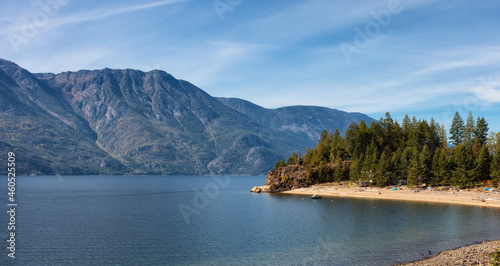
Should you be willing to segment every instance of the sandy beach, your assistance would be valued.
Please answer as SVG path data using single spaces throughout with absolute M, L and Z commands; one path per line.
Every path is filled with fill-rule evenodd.
M 399 188 L 395 191 L 390 188 L 369 188 L 351 187 L 347 188 L 334 185 L 316 185 L 310 187 L 281 192 L 285 194 L 296 194 L 309 196 L 316 194 L 323 196 L 362 198 L 394 200 L 400 200 L 426 202 L 456 204 L 500 208 L 500 190 L 495 190 L 485 191 L 484 188 L 465 190 L 461 190 L 446 188 L 420 189 L 413 190 L 405 188 Z

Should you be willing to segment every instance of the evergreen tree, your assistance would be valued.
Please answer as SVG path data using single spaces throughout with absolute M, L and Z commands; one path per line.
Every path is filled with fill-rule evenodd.
M 359 126 L 355 123 L 353 123 L 346 129 L 345 133 L 344 142 L 345 148 L 347 153 L 351 155 L 352 157 L 357 158 L 360 154 L 358 153 L 357 146 L 358 145 L 356 141 L 357 141 L 356 136 L 357 135 L 359 130 Z
M 414 149 L 413 156 L 412 154 L 408 173 L 407 184 L 409 188 L 414 187 L 412 186 L 418 185 L 418 182 L 420 178 L 420 168 L 421 170 L 419 163 L 419 154 L 417 149 Z
M 345 158 L 345 156 L 344 149 L 341 147 L 340 147 L 337 152 L 336 157 L 338 162 L 342 162 Z
M 500 151 L 500 132 L 496 133 L 495 132 L 491 132 L 487 140 L 487 145 L 491 153 L 495 153 Z
M 343 168 L 341 164 L 340 163 L 335 167 L 334 174 L 334 181 L 336 182 L 340 182 L 342 180 L 343 176 Z
M 411 147 L 406 147 L 403 151 L 401 158 L 401 171 L 400 176 L 402 180 L 406 180 L 408 179 L 409 171 L 411 164 L 412 158 L 415 148 Z
M 370 143 L 371 139 L 370 137 L 368 128 L 365 123 L 362 119 L 359 124 L 359 129 L 356 135 L 356 144 L 357 144 L 356 148 L 357 154 L 364 153 L 366 153 L 366 149 Z
M 374 178 L 374 182 L 376 186 L 382 187 L 386 185 L 387 185 L 388 178 L 389 180 L 391 174 L 389 170 L 390 164 L 390 162 L 387 157 L 385 152 L 383 152 L 378 163 L 378 165 L 375 172 Z
M 411 121 L 408 115 L 405 115 L 405 116 L 402 123 L 403 132 L 407 134 L 408 134 L 409 131 L 411 127 Z
M 473 145 L 473 142 L 476 129 L 475 121 L 473 117 L 471 112 L 469 110 L 468 117 L 466 123 L 466 125 L 464 131 L 464 142 L 470 147 L 474 146 Z
M 493 154 L 493 158 L 491 164 L 490 173 L 491 171 L 490 176 L 495 185 L 498 186 L 500 185 L 500 152 L 498 151 Z
M 332 146 L 333 138 L 333 134 L 329 131 L 323 130 L 320 135 L 320 138 L 316 147 L 316 156 L 317 162 L 315 159 L 314 161 L 316 166 L 322 165 L 327 163 L 331 161 L 330 158 L 330 151 Z
M 280 168 L 278 167 L 286 166 L 284 159 L 283 157 L 282 159 L 275 164 L 275 169 Z
M 465 129 L 464 123 L 459 113 L 457 111 L 453 119 L 452 124 L 450 128 L 450 132 L 452 143 L 453 145 L 457 146 L 462 143 L 464 139 Z
M 448 182 L 448 178 L 447 159 L 444 153 L 441 149 L 437 149 L 434 154 L 432 164 L 432 172 L 431 185 L 442 185 L 447 183 Z
M 471 150 L 466 144 L 462 144 L 453 149 L 452 155 L 454 162 L 455 167 L 452 173 L 452 184 L 458 186 L 465 187 L 469 187 L 473 185 L 474 179 L 474 164 L 472 156 Z
M 488 124 L 484 117 L 478 117 L 476 124 L 476 127 L 474 131 L 474 138 L 480 141 L 481 144 L 485 144 L 487 141 L 488 133 L 489 127 L 488 129 Z
M 496 153 L 500 153 L 500 132 L 498 132 L 497 134 L 496 132 L 496 137 L 495 141 L 494 150 Z
M 432 155 L 427 145 L 425 145 L 422 150 L 420 154 L 419 162 L 419 166 L 420 170 L 419 171 L 421 178 L 421 182 L 429 183 L 431 177 L 432 161 Z
M 440 125 L 437 123 L 435 121 L 432 117 L 429 126 L 428 131 L 426 132 L 424 145 L 428 145 L 431 154 L 433 154 L 435 150 L 435 149 L 440 148 L 441 144 L 440 135 L 439 137 L 440 131 Z
M 361 179 L 361 175 L 362 163 L 361 158 L 362 160 L 364 156 L 359 156 L 361 157 L 357 160 L 352 161 L 350 164 L 350 168 L 349 177 L 351 181 L 356 182 Z
M 395 145 L 398 144 L 397 139 L 395 135 L 395 124 L 392 118 L 388 112 L 387 112 L 385 116 L 385 118 L 380 121 L 383 131 L 382 139 L 383 139 L 382 143 L 381 143 L 383 147 L 388 147 L 388 149 L 392 151 L 395 150 Z
M 332 161 L 332 162 L 341 161 L 343 160 L 343 158 L 339 158 L 344 156 L 339 156 L 340 153 L 343 145 L 342 137 L 341 137 L 339 132 L 337 128 L 333 136 L 332 146 L 330 152 L 330 157 Z
M 292 155 L 290 158 L 288 158 L 286 165 L 298 165 L 299 163 L 299 158 L 298 156 L 294 151 Z
M 375 143 L 375 141 L 372 141 L 369 147 L 367 148 L 365 161 L 363 165 L 363 174 L 362 181 L 368 181 L 373 179 L 374 173 L 376 170 L 377 165 L 378 161 L 378 152 Z
M 486 180 L 490 178 L 490 173 L 491 161 L 489 152 L 486 146 L 487 145 L 483 145 L 478 156 L 476 164 L 475 176 L 477 176 L 481 181 Z
M 479 156 L 481 149 L 483 145 L 481 143 L 479 139 L 474 139 L 472 147 L 472 155 L 474 159 L 477 159 Z
M 441 146 L 440 148 L 444 155 L 448 157 L 449 151 L 447 137 L 446 130 L 444 124 L 442 124 L 440 128 L 439 135 Z
M 403 154 L 403 150 L 400 146 L 394 153 L 392 157 L 391 163 L 391 167 L 393 171 L 392 180 L 389 180 L 388 184 L 392 185 L 397 184 L 400 179 L 401 179 L 403 175 L 402 170 L 402 166 L 401 162 Z
M 403 130 L 399 123 L 396 120 L 394 124 L 393 135 L 393 146 L 391 150 L 392 151 L 396 151 L 399 147 L 404 141 Z

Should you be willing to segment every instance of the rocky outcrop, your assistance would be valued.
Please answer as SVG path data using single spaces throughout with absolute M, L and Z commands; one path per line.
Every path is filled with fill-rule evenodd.
M 249 191 L 253 193 L 258 193 L 269 192 L 269 186 L 256 186 Z
M 290 166 L 280 167 L 276 169 L 269 171 L 265 185 L 265 186 L 269 186 L 268 192 L 280 192 L 289 190 L 294 189 L 306 187 L 312 185 L 312 181 L 307 178 L 307 174 L 306 170 L 302 166 L 296 165 L 292 165 Z
M 314 184 L 334 182 L 334 172 L 337 167 L 342 167 L 344 178 L 350 175 L 348 168 L 350 161 L 344 161 L 340 164 L 336 163 L 329 163 L 313 168 L 309 168 L 307 169 L 299 165 L 295 165 L 283 166 L 269 171 L 265 184 L 269 188 L 265 191 L 263 190 L 260 192 L 268 192 L 273 193 L 308 187 Z M 253 189 L 257 190 L 258 186 Z

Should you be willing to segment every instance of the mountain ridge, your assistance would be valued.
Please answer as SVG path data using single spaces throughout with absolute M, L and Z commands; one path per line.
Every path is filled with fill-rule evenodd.
M 233 98 L 215 97 L 227 106 L 246 115 L 252 119 L 269 127 L 282 132 L 290 131 L 296 133 L 301 133 L 310 140 L 310 144 L 314 146 L 319 138 L 321 131 L 326 130 L 334 131 L 337 127 L 342 136 L 352 122 L 358 123 L 362 118 L 368 125 L 375 120 L 361 113 L 353 112 L 347 112 L 335 109 L 325 107 L 302 105 L 288 106 L 271 109 L 265 108 L 245 100 L 237 98 Z
M 303 141 L 304 133 L 291 130 L 278 130 L 273 123 L 263 123 L 229 107 L 199 88 L 187 81 L 175 79 L 172 75 L 160 70 L 146 72 L 130 69 L 79 70 L 75 72 L 47 73 L 32 73 L 12 62 L 0 59 L 0 122 L 3 128 L 0 135 L 5 139 L 0 145 L 3 149 L 18 150 L 26 161 L 19 170 L 25 174 L 251 174 L 262 174 L 267 172 L 279 158 L 288 156 L 291 152 L 304 150 L 312 141 Z

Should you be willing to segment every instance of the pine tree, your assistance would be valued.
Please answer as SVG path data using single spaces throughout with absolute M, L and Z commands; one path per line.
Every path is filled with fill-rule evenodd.
M 332 145 L 330 152 L 330 157 L 332 162 L 341 161 L 342 161 L 342 158 L 339 158 L 338 153 L 339 155 L 340 150 L 342 147 L 342 137 L 341 137 L 339 132 L 337 128 L 333 136 Z
M 320 135 L 320 138 L 316 147 L 317 155 L 318 160 L 317 165 L 322 165 L 327 163 L 331 161 L 330 158 L 330 151 L 332 146 L 333 138 L 333 134 L 329 131 L 323 130 Z
M 448 156 L 449 152 L 449 150 L 447 138 L 446 129 L 443 123 L 440 128 L 439 135 L 441 146 L 440 148 L 445 156 Z
M 280 168 L 278 167 L 286 166 L 284 159 L 283 157 L 282 159 L 275 164 L 275 169 Z
M 419 170 L 421 177 L 421 182 L 425 182 L 426 184 L 429 180 L 430 182 L 431 175 L 432 159 L 432 155 L 427 145 L 425 145 L 422 150 L 419 156 L 420 156 L 419 161 L 419 166 L 420 170 Z
M 406 134 L 408 134 L 409 131 L 411 126 L 411 121 L 408 115 L 405 115 L 405 116 L 402 123 L 403 132 Z
M 389 112 L 387 112 L 384 119 L 381 119 L 380 121 L 383 130 L 382 143 L 381 143 L 383 147 L 388 147 L 388 149 L 392 151 L 395 149 L 395 145 L 398 144 L 396 140 L 397 138 L 395 135 L 395 124 Z
M 360 154 L 357 148 L 358 143 L 357 142 L 357 136 L 359 129 L 359 128 L 358 124 L 354 123 L 352 123 L 346 130 L 345 132 L 344 143 L 346 151 L 349 154 L 354 158 L 358 158 Z
M 439 137 L 440 131 L 440 125 L 437 123 L 435 121 L 432 117 L 429 126 L 427 133 L 426 131 L 425 141 L 425 145 L 429 146 L 428 147 L 432 155 L 434 153 L 435 149 L 440 148 L 441 144 L 440 135 Z
M 373 176 L 376 170 L 377 165 L 378 161 L 378 153 L 377 148 L 375 144 L 375 141 L 372 141 L 369 147 L 367 148 L 365 162 L 363 165 L 363 169 L 364 175 L 363 181 L 373 180 Z
M 494 153 L 496 152 L 500 152 L 500 132 L 497 133 L 491 132 L 490 136 L 488 139 L 488 146 L 490 150 L 490 152 Z
M 418 185 L 418 182 L 420 178 L 419 156 L 418 150 L 416 149 L 415 148 L 410 162 L 410 166 L 408 172 L 407 184 L 409 188 L 414 187 L 412 186 Z
M 403 180 L 407 180 L 409 174 L 409 170 L 411 166 L 412 157 L 414 152 L 415 148 L 411 147 L 406 147 L 403 151 L 401 158 L 401 179 Z
M 437 149 L 434 154 L 432 164 L 432 178 L 430 183 L 433 185 L 440 185 L 447 184 L 448 180 L 447 159 L 445 155 L 441 149 Z
M 493 158 L 491 164 L 490 173 L 491 171 L 490 176 L 493 182 L 498 186 L 500 186 L 500 151 L 498 151 L 493 154 Z
M 355 160 L 350 163 L 350 168 L 349 177 L 351 181 L 356 182 L 361 179 L 361 170 L 363 166 L 362 165 L 362 160 L 364 157 L 362 154 L 358 160 Z
M 340 147 L 337 152 L 336 157 L 338 161 L 338 162 L 342 162 L 345 158 L 345 156 L 344 149 L 341 147 Z
M 473 117 L 471 112 L 469 111 L 464 132 L 464 142 L 470 147 L 474 146 L 473 145 L 473 142 L 476 129 L 475 121 Z
M 469 187 L 473 185 L 474 179 L 474 163 L 471 150 L 466 144 L 462 144 L 453 149 L 452 155 L 454 162 L 455 166 L 452 172 L 452 184 L 458 186 L 465 187 Z
M 491 160 L 489 152 L 486 146 L 487 145 L 483 145 L 481 149 L 478 157 L 476 161 L 476 165 L 475 174 L 481 181 L 486 180 L 490 178 L 490 174 Z
M 477 159 L 479 156 L 481 149 L 483 145 L 481 143 L 479 139 L 474 139 L 472 147 L 472 155 L 474 159 Z
M 402 169 L 402 165 L 401 163 L 403 151 L 401 147 L 399 147 L 393 154 L 391 162 L 391 167 L 393 170 L 392 180 L 389 181 L 389 184 L 393 185 L 397 183 L 402 177 L 403 176 Z
M 389 167 L 390 167 L 390 163 L 387 157 L 385 152 L 383 152 L 378 163 L 378 165 L 375 172 L 374 181 L 375 185 L 378 186 L 382 187 L 386 185 L 390 174 Z
M 396 151 L 399 147 L 404 141 L 404 135 L 403 130 L 400 124 L 396 120 L 394 123 L 393 136 L 393 150 L 391 151 Z
M 288 158 L 286 165 L 297 165 L 299 164 L 299 160 L 298 156 L 294 151 L 292 155 L 290 158 Z
M 464 123 L 459 113 L 457 111 L 453 119 L 452 124 L 450 128 L 450 132 L 452 143 L 453 145 L 457 146 L 462 143 L 464 139 L 465 129 Z
M 474 138 L 479 140 L 481 144 L 485 144 L 487 142 L 488 138 L 488 131 L 489 129 L 488 124 L 484 117 L 478 117 L 476 124 L 476 127 L 474 131 Z
M 334 181 L 336 182 L 340 182 L 342 180 L 343 176 L 343 168 L 341 164 L 340 163 L 335 167 L 334 174 Z

